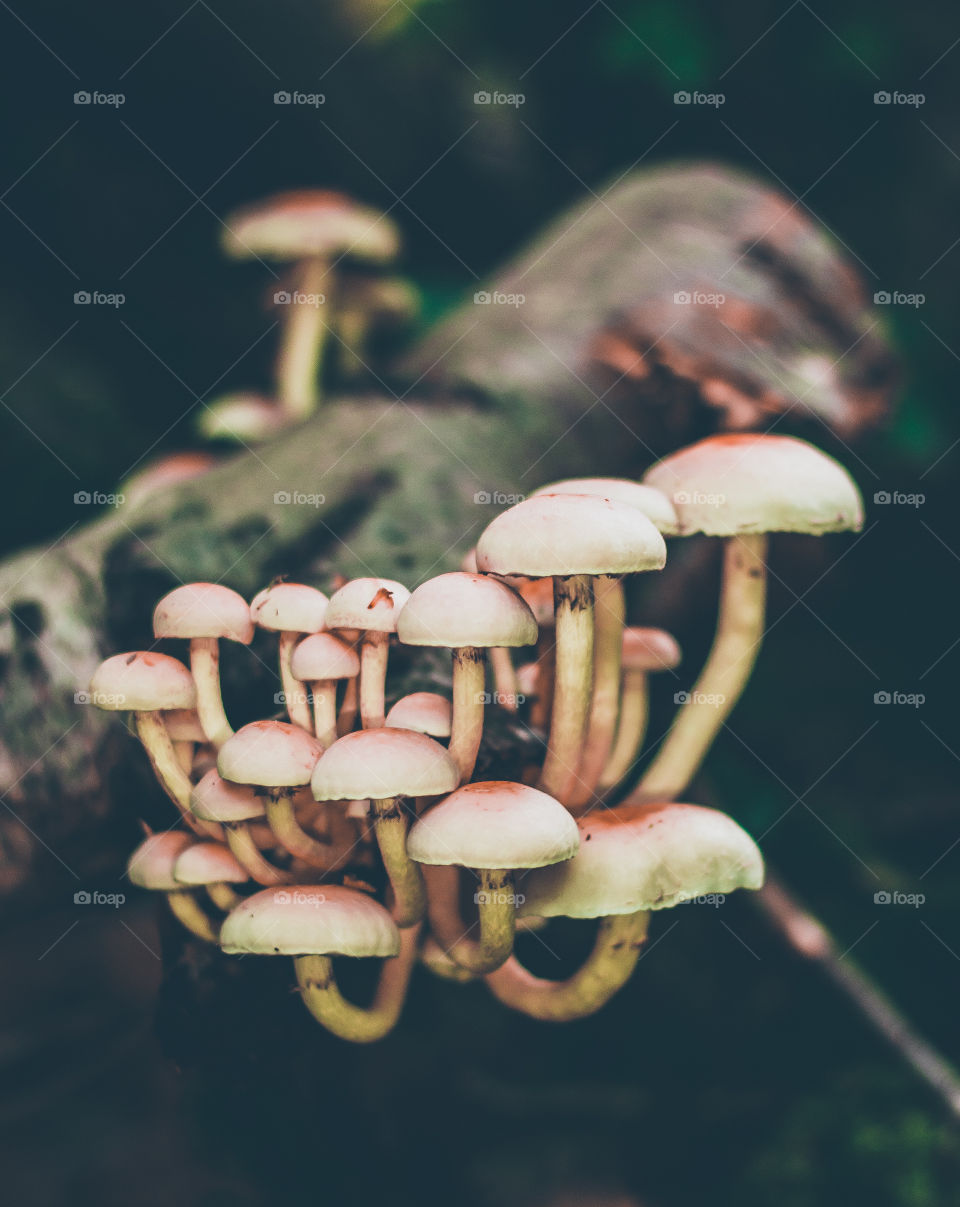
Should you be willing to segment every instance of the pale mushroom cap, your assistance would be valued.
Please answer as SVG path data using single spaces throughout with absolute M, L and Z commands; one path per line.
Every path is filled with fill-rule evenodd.
M 256 595 L 250 605 L 250 615 L 254 623 L 267 630 L 313 634 L 323 630 L 329 602 L 327 596 L 319 590 L 305 584 L 281 582 L 265 588 Z
M 228 848 L 216 842 L 199 842 L 189 846 L 179 855 L 173 867 L 173 878 L 179 885 L 206 885 L 222 883 L 243 883 L 249 879 L 248 874 L 238 862 Z
M 106 660 L 95 670 L 90 683 L 89 694 L 93 703 L 100 708 L 111 711 L 123 710 L 148 711 L 195 708 L 196 694 L 194 681 L 187 667 L 174 658 L 150 650 L 114 655 Z
M 163 597 L 156 606 L 153 617 L 154 636 L 158 638 L 222 638 L 248 644 L 253 640 L 254 628 L 246 600 L 235 591 L 219 584 L 201 582 L 186 584 L 173 590 Z
M 481 536 L 477 546 L 477 565 L 482 572 L 535 577 L 585 575 L 618 575 L 662 568 L 666 559 L 664 539 L 653 523 L 634 507 L 597 496 L 565 494 L 545 495 L 532 496 L 496 517 Z
M 408 855 L 417 862 L 438 865 L 459 865 L 477 869 L 514 869 L 542 867 L 570 859 L 578 850 L 579 836 L 576 822 L 565 808 L 551 796 L 525 785 L 504 781 L 470 783 L 460 788 L 415 823 L 408 836 Z
M 581 840 L 578 854 L 570 863 L 532 874 L 524 880 L 522 912 L 544 916 L 597 917 L 668 908 L 707 894 L 726 894 L 738 888 L 760 889 L 764 878 L 763 858 L 753 840 L 734 820 L 718 810 L 672 802 L 619 807 L 590 814 L 578 822 Z
M 428 692 L 415 692 L 403 697 L 395 703 L 387 713 L 385 722 L 386 726 L 419 732 L 435 738 L 445 738 L 450 736 L 452 720 L 452 704 L 448 698 L 438 693 Z
M 220 946 L 227 954 L 334 955 L 389 958 L 399 952 L 399 933 L 388 912 L 379 903 L 362 893 L 337 885 L 268 888 L 249 897 L 228 914 L 221 929 Z
M 204 743 L 208 740 L 195 710 L 188 709 L 167 710 L 164 720 L 168 732 L 172 741 L 187 741 Z
M 203 820 L 229 824 L 259 818 L 265 814 L 265 803 L 251 786 L 232 783 L 222 778 L 216 768 L 211 768 L 192 789 L 190 799 L 190 809 L 195 816 Z
M 309 783 L 315 765 L 323 750 L 323 745 L 314 736 L 298 726 L 278 721 L 263 720 L 244 725 L 221 746 L 218 758 L 218 771 L 223 778 L 235 783 L 272 788 L 300 787 Z
M 311 783 L 313 794 L 317 800 L 387 799 L 398 796 L 436 796 L 451 792 L 459 781 L 458 769 L 445 748 L 424 734 L 390 727 L 351 732 L 335 741 L 316 764 Z
M 760 434 L 728 434 L 709 437 L 662 460 L 648 471 L 644 480 L 667 495 L 674 502 L 682 534 L 699 533 L 717 536 L 783 531 L 813 534 L 860 529 L 863 523 L 863 505 L 859 490 L 846 470 L 838 462 L 809 443 L 792 437 Z
M 279 194 L 241 209 L 228 217 L 223 239 L 224 251 L 237 258 L 264 256 L 285 260 L 314 255 L 333 257 L 348 253 L 353 257 L 381 263 L 394 259 L 399 249 L 399 235 L 393 220 L 371 208 L 359 205 L 344 195 L 329 191 L 304 190 Z
M 655 671 L 663 671 L 675 668 L 681 662 L 681 650 L 675 638 L 663 629 L 644 627 L 628 627 L 623 630 L 622 647 L 622 666 L 624 670 Z
M 327 614 L 327 627 L 331 629 L 354 629 L 387 633 L 395 632 L 399 615 L 410 596 L 410 592 L 401 584 L 393 580 L 368 577 L 351 580 L 331 596 Z
M 197 420 L 197 431 L 207 439 L 226 439 L 240 442 L 261 440 L 278 431 L 289 422 L 281 408 L 272 400 L 256 394 L 244 393 L 228 395 L 214 400 L 204 407 Z
M 463 572 L 451 572 L 432 578 L 415 589 L 402 610 L 397 623 L 397 636 L 402 643 L 415 646 L 440 646 L 450 648 L 475 647 L 513 647 L 535 644 L 538 633 L 537 623 L 530 609 L 517 592 L 496 578 Z
M 360 660 L 355 650 L 331 633 L 322 632 L 305 637 L 295 648 L 292 655 L 291 666 L 293 675 L 302 682 L 328 681 L 355 677 L 359 674 Z
M 183 851 L 193 843 L 192 837 L 180 831 L 170 831 L 149 836 L 130 855 L 127 866 L 127 878 L 137 886 L 155 891 L 175 891 L 183 887 L 174 879 L 173 871 L 176 861 Z
M 539 488 L 532 497 L 544 494 L 583 494 L 603 497 L 635 507 L 650 519 L 662 534 L 675 536 L 679 531 L 677 514 L 671 501 L 659 490 L 649 485 L 625 479 L 611 478 L 579 478 L 565 480 Z

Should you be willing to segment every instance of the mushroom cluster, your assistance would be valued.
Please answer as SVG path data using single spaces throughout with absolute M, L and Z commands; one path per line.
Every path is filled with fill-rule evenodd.
M 131 881 L 165 895 L 175 915 L 192 933 L 230 953 L 292 956 L 303 1003 L 324 1027 L 344 1039 L 365 1043 L 384 1036 L 397 1022 L 416 961 L 446 980 L 483 980 L 497 1000 L 534 1018 L 564 1022 L 598 1011 L 630 977 L 645 941 L 651 913 L 712 894 L 760 888 L 765 870 L 756 844 L 733 819 L 715 809 L 679 802 L 747 681 L 763 633 L 767 533 L 782 531 L 815 534 L 860 528 L 863 504 L 843 467 L 804 441 L 767 434 L 710 437 L 654 465 L 643 483 L 588 478 L 551 485 L 495 517 L 460 570 L 430 578 L 411 592 L 395 581 L 370 577 L 345 582 L 329 596 L 308 584 L 273 583 L 248 603 L 225 585 L 193 582 L 170 591 L 155 608 L 154 636 L 188 641 L 189 665 L 154 649 L 109 656 L 92 677 L 91 698 L 101 707 L 129 711 L 156 775 L 180 815 L 166 833 L 150 833 L 128 861 Z M 666 539 L 696 533 L 723 537 L 726 543 L 718 626 L 710 656 L 635 788 L 626 783 L 644 753 L 649 674 L 673 671 L 681 657 L 669 632 L 626 625 L 625 577 L 663 568 Z M 232 728 L 220 694 L 219 642 L 251 643 L 256 627 L 276 634 L 284 714 Z M 598 920 L 593 951 L 570 977 L 552 982 L 532 975 L 514 954 L 517 931 L 537 931 L 556 916 Z M 544 757 L 511 781 L 474 778 L 488 710 L 500 705 L 543 738 Z M 451 695 L 421 691 L 393 700 L 390 650 L 398 645 L 451 651 Z M 372 1002 L 357 1006 L 339 992 L 334 961 L 342 956 L 383 961 Z

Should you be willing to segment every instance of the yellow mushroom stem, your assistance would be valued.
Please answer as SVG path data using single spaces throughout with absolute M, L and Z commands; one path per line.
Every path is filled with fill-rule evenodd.
M 190 810 L 190 797 L 193 785 L 188 775 L 181 766 L 161 712 L 136 711 L 135 716 L 137 734 L 148 756 L 157 779 L 188 825 L 196 834 L 223 841 L 222 829 L 214 823 L 202 821 L 194 816 Z
M 566 804 L 577 781 L 577 768 L 584 736 L 593 680 L 593 629 L 594 625 L 593 580 L 588 574 L 554 578 L 554 600 L 556 635 L 556 662 L 554 695 L 547 751 L 538 786 L 543 791 Z
M 281 343 L 276 365 L 277 395 L 281 410 L 292 423 L 304 420 L 314 413 L 321 397 L 320 383 L 323 354 L 328 328 L 324 315 L 332 313 L 331 305 L 334 285 L 334 275 L 325 257 L 315 256 L 304 260 L 296 275 L 292 299 L 285 310 Z
M 591 702 L 585 741 L 578 768 L 577 777 L 569 803 L 573 809 L 580 810 L 594 801 L 596 790 L 613 745 L 620 703 L 622 651 L 625 614 L 625 595 L 622 579 L 601 576 L 594 582 L 594 670 Z
M 331 866 L 331 849 L 329 844 L 318 841 L 306 832 L 297 819 L 292 798 L 296 789 L 274 789 L 265 791 L 266 816 L 271 830 L 280 845 L 293 856 L 312 866 L 326 870 Z
M 604 791 L 614 788 L 630 771 L 638 759 L 646 733 L 649 713 L 648 676 L 644 670 L 627 670 L 624 674 L 619 718 L 614 745 L 599 782 L 599 788 Z
M 453 650 L 452 701 L 452 721 L 448 751 L 458 768 L 461 783 L 468 782 L 473 772 L 482 736 L 486 695 L 485 686 L 485 663 L 483 650 L 473 647 L 464 647 Z
M 215 637 L 202 637 L 190 639 L 190 659 L 192 675 L 196 686 L 197 712 L 200 723 L 207 738 L 218 750 L 234 733 L 226 715 L 222 700 L 219 667 L 219 642 Z
M 243 897 L 228 884 L 221 882 L 205 885 L 208 897 L 217 908 L 225 912 L 229 912 L 239 904 Z
M 202 940 L 215 944 L 219 942 L 219 926 L 215 925 L 202 910 L 191 893 L 185 890 L 168 891 L 166 895 L 171 911 L 186 929 Z
M 476 925 L 465 925 L 459 909 L 459 867 L 428 866 L 423 869 L 427 879 L 429 920 L 432 933 L 447 956 L 463 969 L 478 975 L 490 972 L 502 965 L 512 953 L 516 921 L 516 901 L 512 873 L 505 870 L 478 870 L 480 886 L 475 896 L 478 912 L 479 938 L 470 937 Z
M 313 733 L 313 722 L 306 686 L 293 675 L 291 662 L 294 649 L 303 636 L 302 633 L 281 631 L 279 637 L 279 667 L 286 710 L 291 722 L 308 732 Z
M 360 652 L 361 661 L 359 695 L 359 706 L 363 729 L 380 728 L 385 724 L 384 692 L 389 654 L 389 634 L 371 631 L 363 634 Z
M 224 823 L 224 828 L 227 844 L 231 852 L 250 877 L 258 884 L 268 886 L 291 883 L 293 879 L 292 875 L 275 867 L 265 859 L 254 841 L 246 821 Z
M 408 856 L 406 846 L 408 817 L 401 797 L 371 800 L 375 833 L 384 868 L 389 878 L 394 897 L 393 918 L 400 929 L 412 927 L 422 920 L 426 907 L 426 892 L 421 867 Z

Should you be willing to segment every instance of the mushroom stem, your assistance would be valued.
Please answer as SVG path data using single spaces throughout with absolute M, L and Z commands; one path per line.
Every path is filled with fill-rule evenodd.
M 313 703 L 314 732 L 324 748 L 329 747 L 337 738 L 336 690 L 337 680 L 317 680 L 310 683 Z
M 361 661 L 359 699 L 362 727 L 366 729 L 383 727 L 385 723 L 384 693 L 389 651 L 389 634 L 371 631 L 364 634 L 360 652 Z
M 284 326 L 276 370 L 278 399 L 283 413 L 293 422 L 308 418 L 315 411 L 321 396 L 320 374 L 327 329 L 321 304 L 311 304 L 309 296 L 317 297 L 326 290 L 325 304 L 329 299 L 333 278 L 325 258 L 313 256 L 303 263 L 296 285 L 296 291 L 308 296 L 303 303 L 292 300 Z
M 554 577 L 554 598 L 556 629 L 556 661 L 554 697 L 548 746 L 538 788 L 566 804 L 576 779 L 577 768 L 587 717 L 593 678 L 593 597 L 591 575 Z
M 190 640 L 190 661 L 197 694 L 197 713 L 206 737 L 218 750 L 234 732 L 226 715 L 222 700 L 219 670 L 219 643 L 215 637 L 199 637 Z
M 515 930 L 515 897 L 512 874 L 503 870 L 479 870 L 480 888 L 476 896 L 480 931 L 479 941 L 470 937 L 468 932 L 474 928 L 465 925 L 460 915 L 458 896 L 458 868 L 430 867 L 425 869 L 428 879 L 428 907 L 431 930 L 447 956 L 463 969 L 477 975 L 491 972 L 503 965 L 512 952 Z
M 664 742 L 631 798 L 671 800 L 682 794 L 697 772 L 709 748 L 739 698 L 753 668 L 762 641 L 765 612 L 767 535 L 756 533 L 726 539 L 719 616 L 713 647 L 696 683 L 677 714 Z
M 418 949 L 419 927 L 412 927 L 400 933 L 400 950 L 397 956 L 384 961 L 374 999 L 369 1007 L 359 1007 L 347 1001 L 337 988 L 331 957 L 319 955 L 300 955 L 294 960 L 299 988 L 305 1005 L 312 1015 L 330 1032 L 345 1040 L 360 1043 L 374 1042 L 386 1036 L 396 1024 L 402 1010 Z
M 226 883 L 214 883 L 206 886 L 207 895 L 213 904 L 219 909 L 225 912 L 229 912 L 242 901 L 243 897 Z
M 631 976 L 646 938 L 649 920 L 647 911 L 632 914 L 616 915 L 601 919 L 596 941 L 590 955 L 577 972 L 565 981 L 553 981 L 533 976 L 515 958 L 511 958 L 500 968 L 487 976 L 486 983 L 496 998 L 505 1005 L 542 1021 L 565 1022 L 589 1016 L 606 1004 Z
M 594 670 L 592 696 L 586 738 L 569 804 L 574 808 L 582 808 L 592 800 L 612 747 L 620 704 L 620 695 L 625 596 L 622 580 L 611 577 L 601 577 L 594 582 Z
M 177 740 L 172 743 L 177 760 L 185 774 L 190 775 L 192 770 L 194 754 L 194 745 L 192 741 L 184 740 Z
M 297 632 L 281 631 L 279 637 L 279 668 L 287 713 L 292 723 L 309 732 L 313 732 L 313 724 L 307 692 L 303 683 L 293 675 L 291 662 L 294 649 L 303 635 Z
M 293 856 L 315 867 L 328 869 L 331 862 L 331 849 L 329 845 L 319 842 L 308 834 L 301 826 L 296 817 L 291 796 L 279 790 L 277 794 L 269 794 L 266 800 L 266 815 L 272 832 L 281 846 Z
M 200 939 L 215 944 L 219 942 L 219 927 L 215 926 L 199 906 L 192 894 L 187 891 L 171 891 L 166 894 L 170 909 L 185 928 Z
M 353 731 L 355 724 L 359 706 L 359 679 L 355 677 L 346 681 L 337 722 L 337 735 L 342 736 Z
M 256 845 L 246 822 L 226 823 L 224 828 L 227 844 L 231 852 L 251 878 L 259 884 L 266 886 L 290 883 L 293 877 L 285 872 L 276 868 L 265 859 Z
M 474 647 L 464 647 L 453 650 L 452 698 L 453 702 L 451 730 L 448 751 L 458 768 L 461 784 L 469 781 L 474 769 L 483 731 L 485 692 L 485 672 L 483 651 Z
M 516 670 L 509 649 L 505 647 L 492 647 L 489 654 L 497 697 L 496 702 L 505 709 L 512 712 L 516 712 L 520 693 Z
M 406 846 L 407 820 L 401 798 L 372 799 L 376 838 L 385 870 L 389 878 L 394 897 L 393 918 L 399 928 L 410 928 L 422 919 L 426 906 L 426 891 L 420 866 L 408 857 Z
M 631 770 L 639 755 L 646 732 L 648 717 L 648 679 L 645 671 L 629 670 L 625 673 L 619 719 L 614 745 L 599 782 L 600 789 L 605 790 L 615 787 Z
M 199 835 L 213 837 L 222 841 L 222 831 L 218 825 L 200 820 L 193 815 L 189 807 L 192 783 L 179 761 L 161 712 L 137 711 L 135 715 L 138 736 L 146 751 L 157 779 L 177 808 L 190 828 Z
M 475 974 L 464 968 L 451 959 L 431 934 L 424 942 L 420 952 L 420 961 L 428 970 L 441 979 L 458 983 L 467 983 L 477 978 Z
M 541 629 L 536 648 L 536 662 L 535 697 L 530 712 L 530 726 L 541 731 L 547 729 L 552 709 L 555 675 L 555 665 L 556 647 L 555 634 L 552 627 Z

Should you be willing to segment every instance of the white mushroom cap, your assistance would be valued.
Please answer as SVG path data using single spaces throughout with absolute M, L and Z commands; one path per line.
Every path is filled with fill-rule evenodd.
M 251 786 L 232 783 L 222 778 L 215 768 L 211 768 L 192 789 L 190 799 L 190 809 L 195 816 L 203 820 L 224 823 L 238 822 L 259 818 L 265 815 L 265 803 Z
M 624 670 L 663 671 L 675 668 L 681 662 L 681 650 L 675 638 L 663 629 L 644 627 L 628 627 L 623 630 L 622 645 L 622 666 Z
M 198 842 L 189 846 L 179 855 L 173 867 L 173 878 L 179 885 L 207 885 L 223 883 L 243 883 L 249 879 L 247 872 L 238 862 L 228 848 L 217 842 Z
M 127 877 L 134 885 L 155 891 L 175 891 L 183 887 L 174 878 L 173 871 L 176 860 L 193 842 L 192 836 L 180 831 L 169 831 L 147 837 L 132 853 L 127 863 Z
M 438 693 L 428 692 L 414 692 L 403 697 L 395 703 L 387 713 L 385 721 L 386 726 L 423 733 L 435 738 L 445 738 L 450 736 L 452 721 L 452 704 L 448 698 Z
M 351 732 L 335 741 L 316 764 L 311 783 L 313 794 L 317 800 L 387 799 L 398 796 L 438 796 L 452 791 L 460 780 L 457 767 L 445 748 L 424 734 L 390 727 Z
M 726 434 L 710 437 L 669 456 L 651 468 L 643 480 L 669 496 L 677 511 L 681 534 L 700 533 L 716 536 L 783 531 L 816 534 L 862 528 L 863 508 L 859 490 L 846 470 L 834 459 L 807 442 L 788 436 L 757 434 Z
M 273 788 L 301 787 L 309 783 L 313 769 L 323 750 L 322 744 L 311 734 L 297 726 L 279 721 L 263 720 L 244 725 L 221 746 L 218 758 L 218 771 L 223 778 L 234 783 Z
M 664 539 L 653 523 L 636 508 L 598 496 L 564 494 L 532 496 L 497 516 L 479 538 L 476 561 L 481 572 L 536 577 L 585 575 L 619 575 L 662 568 L 666 559 Z
M 228 216 L 223 241 L 224 250 L 230 255 L 239 258 L 262 255 L 282 260 L 297 259 L 310 255 L 334 256 L 348 253 L 354 257 L 380 263 L 394 259 L 399 249 L 399 234 L 391 218 L 335 192 L 316 190 L 303 190 L 282 193 L 246 207 Z
M 249 897 L 228 914 L 221 929 L 220 946 L 228 954 L 333 955 L 389 958 L 399 953 L 399 931 L 384 906 L 362 893 L 337 885 L 318 886 L 268 888 Z
M 194 681 L 187 667 L 174 658 L 151 650 L 115 655 L 105 660 L 92 675 L 89 692 L 93 704 L 105 710 L 151 711 L 194 708 L 196 704 L 196 693 Z
M 344 679 L 358 676 L 360 669 L 360 660 L 355 650 L 331 633 L 321 632 L 305 637 L 294 649 L 291 660 L 291 669 L 294 676 L 302 682 L 312 682 Z
M 673 504 L 661 491 L 651 486 L 626 479 L 610 478 L 578 478 L 565 480 L 539 488 L 532 497 L 543 494 L 585 494 L 603 497 L 635 507 L 650 519 L 661 533 L 670 536 L 679 533 L 678 519 Z
M 415 646 L 440 646 L 450 648 L 475 647 L 513 647 L 535 644 L 538 634 L 537 623 L 530 609 L 517 592 L 496 578 L 463 572 L 453 572 L 440 575 L 425 582 L 415 589 L 402 610 L 397 623 L 397 636 L 402 643 Z
M 522 912 L 544 916 L 597 917 L 668 908 L 707 894 L 728 893 L 738 888 L 758 889 L 764 881 L 764 867 L 761 854 L 750 836 L 731 818 L 718 810 L 670 802 L 602 809 L 579 820 L 580 850 L 570 863 L 531 874 L 524 880 Z
M 325 628 L 325 618 L 328 606 L 328 597 L 322 592 L 306 584 L 279 582 L 261 590 L 254 598 L 250 606 L 250 615 L 254 623 L 267 630 L 285 632 L 298 632 L 308 634 L 319 632 Z
M 459 865 L 477 869 L 513 869 L 542 867 L 570 859 L 578 849 L 579 835 L 576 823 L 564 806 L 547 794 L 525 785 L 504 781 L 470 783 L 460 788 L 415 823 L 408 836 L 408 854 L 417 862 L 436 865 Z
M 247 602 L 235 591 L 219 584 L 201 582 L 186 584 L 173 590 L 163 597 L 156 606 L 153 617 L 154 636 L 158 638 L 222 638 L 248 644 L 252 641 L 254 630 Z
M 333 594 L 330 600 L 327 615 L 327 627 L 331 629 L 352 629 L 388 633 L 395 632 L 399 615 L 410 596 L 410 592 L 401 584 L 393 580 L 370 577 L 351 580 Z

